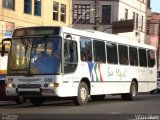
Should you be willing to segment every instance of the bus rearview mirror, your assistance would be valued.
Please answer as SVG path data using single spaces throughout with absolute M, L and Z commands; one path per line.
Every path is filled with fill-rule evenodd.
M 65 37 L 65 39 L 66 39 L 70 38 L 72 41 L 72 36 L 69 34 L 68 33 Z
M 3 43 L 2 48 L 1 55 L 3 58 L 5 51 L 5 45 Z

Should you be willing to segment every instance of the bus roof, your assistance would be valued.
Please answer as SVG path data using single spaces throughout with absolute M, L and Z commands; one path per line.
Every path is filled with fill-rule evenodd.
M 72 28 L 62 27 L 61 28 L 63 32 L 72 34 L 85 37 L 93 38 L 102 40 L 107 41 L 117 42 L 117 43 L 130 45 L 133 46 L 143 47 L 144 48 L 155 49 L 155 47 L 153 46 L 141 43 L 137 43 L 129 40 L 128 39 L 118 35 L 107 33 L 102 32 L 93 30 L 80 30 Z

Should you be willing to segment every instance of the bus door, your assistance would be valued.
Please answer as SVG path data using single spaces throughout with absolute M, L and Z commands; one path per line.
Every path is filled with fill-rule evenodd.
M 64 73 L 63 82 L 67 88 L 68 93 L 69 92 L 68 94 L 72 95 L 72 92 L 74 92 L 74 90 L 72 90 L 73 86 L 73 83 L 78 80 L 77 77 L 76 73 L 75 72 L 77 68 L 78 62 L 78 57 L 77 46 L 77 42 L 73 40 L 71 39 L 73 38 L 66 38 L 64 41 L 64 51 L 63 49 L 64 53 L 63 52 L 64 56 L 63 54 L 64 58 L 63 56 L 64 66 L 63 71 Z

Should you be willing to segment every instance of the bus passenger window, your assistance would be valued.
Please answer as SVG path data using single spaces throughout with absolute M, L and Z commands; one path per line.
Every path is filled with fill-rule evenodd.
M 139 51 L 139 62 L 141 67 L 147 67 L 147 62 L 146 49 L 140 48 Z
M 128 57 L 128 47 L 123 45 L 118 45 L 119 57 L 119 63 L 122 65 L 128 65 L 129 64 Z
M 130 60 L 129 58 L 130 62 L 130 65 L 133 66 L 138 66 L 138 57 L 137 48 L 133 47 L 129 47 L 129 56 Z
M 155 63 L 155 51 L 153 50 L 147 50 L 148 62 L 148 67 L 154 67 Z
M 90 39 L 88 38 L 82 38 L 81 36 L 80 41 L 80 50 L 81 60 L 84 61 L 90 61 L 91 63 L 92 59 L 92 43 Z
M 105 63 L 106 61 L 105 48 L 105 42 L 101 41 L 94 40 L 93 42 L 93 46 L 94 58 L 95 63 L 96 62 Z
M 107 62 L 111 64 L 118 64 L 117 50 L 117 44 L 109 42 L 106 43 L 107 53 Z

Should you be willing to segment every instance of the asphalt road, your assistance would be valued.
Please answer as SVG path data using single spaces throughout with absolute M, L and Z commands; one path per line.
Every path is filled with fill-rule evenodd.
M 135 101 L 122 101 L 120 96 L 115 96 L 107 95 L 105 100 L 101 101 L 91 101 L 85 106 L 75 106 L 72 102 L 71 100 L 66 100 L 52 101 L 46 102 L 41 106 L 36 107 L 31 104 L 31 103 L 27 102 L 21 105 L 15 105 L 17 104 L 11 101 L 7 102 L 1 101 L 0 104 L 0 112 L 1 116 L 0 118 L 5 120 L 6 117 L 11 117 L 12 119 L 14 118 L 19 120 L 20 119 L 37 119 L 36 116 L 39 119 L 51 119 L 55 118 L 60 120 L 61 119 L 76 119 L 74 118 L 81 119 L 108 119 L 112 118 L 111 119 L 115 118 L 116 120 L 121 118 L 124 119 L 138 119 L 147 118 L 159 120 L 160 118 L 160 94 L 152 94 L 147 93 L 143 94 L 139 94 L 137 100 Z

